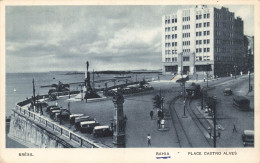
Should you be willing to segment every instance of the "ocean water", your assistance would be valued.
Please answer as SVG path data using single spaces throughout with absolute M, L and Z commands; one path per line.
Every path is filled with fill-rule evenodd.
M 35 87 L 36 91 L 35 94 L 47 94 L 47 93 L 50 88 L 40 88 L 40 86 L 45 85 L 56 84 L 60 81 L 64 83 L 66 83 L 79 82 L 84 80 L 84 74 L 68 75 L 64 75 L 64 73 L 55 74 L 51 73 L 7 73 L 6 76 L 6 101 L 5 99 L 6 105 L 6 116 L 10 116 L 11 112 L 11 109 L 14 108 L 15 104 L 18 102 L 26 99 L 26 97 L 30 97 L 33 95 L 33 91 L 32 86 L 33 88 L 32 80 L 34 77 Z M 13 90 L 15 89 L 16 91 Z
M 33 86 L 32 81 L 34 78 L 36 92 L 35 93 L 36 95 L 39 94 L 41 95 L 46 94 L 51 87 L 41 88 L 39 86 L 47 85 L 56 84 L 60 81 L 64 83 L 68 83 L 83 82 L 84 80 L 84 74 L 64 75 L 68 72 L 58 72 L 54 73 L 50 72 L 44 73 L 6 73 L 6 101 L 5 99 L 6 105 L 6 117 L 10 116 L 11 111 L 14 107 L 16 103 L 24 100 L 28 97 L 32 97 L 33 93 Z M 151 80 L 151 79 L 155 79 L 158 77 L 158 73 L 148 73 L 136 74 L 130 73 L 125 76 L 132 76 L 127 80 L 134 81 L 139 80 L 137 81 L 143 80 L 143 78 Z M 95 81 L 98 80 L 112 79 L 114 76 L 118 76 L 118 74 L 99 74 L 101 75 L 94 74 Z M 120 84 L 125 83 L 125 79 L 119 79 L 116 83 L 111 82 L 106 85 L 110 86 L 116 84 Z M 71 90 L 81 90 L 79 84 L 71 85 Z M 95 88 L 100 88 L 105 87 L 105 82 L 95 84 Z M 93 75 L 91 73 L 91 80 L 93 79 Z

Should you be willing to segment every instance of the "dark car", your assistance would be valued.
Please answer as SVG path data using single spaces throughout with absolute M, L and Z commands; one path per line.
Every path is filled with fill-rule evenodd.
M 73 124 L 75 123 L 75 118 L 82 116 L 84 116 L 84 114 L 71 114 L 69 118 L 70 118 L 70 123 Z
M 78 131 L 80 128 L 80 123 L 84 121 L 94 121 L 95 119 L 89 116 L 79 116 L 81 117 L 76 117 L 75 120 L 75 127 Z
M 92 133 L 95 126 L 100 126 L 100 124 L 98 122 L 94 121 L 82 121 L 84 122 L 80 122 L 80 125 L 79 130 L 83 133 Z
M 242 133 L 242 137 L 243 145 L 246 147 L 254 147 L 254 131 L 252 130 L 244 130 L 243 135 Z
M 93 133 L 94 138 L 95 137 L 99 137 L 112 136 L 113 134 L 113 133 L 112 129 L 108 126 L 96 126 L 95 128 L 94 126 Z
M 224 96 L 228 96 L 233 94 L 231 89 L 229 88 L 225 88 L 224 92 L 223 90 Z

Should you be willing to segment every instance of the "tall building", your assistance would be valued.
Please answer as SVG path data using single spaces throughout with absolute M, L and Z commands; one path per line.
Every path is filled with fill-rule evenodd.
M 183 74 L 189 73 L 190 75 L 208 72 L 212 75 L 216 75 L 220 76 L 233 74 L 242 70 L 244 47 L 243 21 L 238 16 L 236 19 L 234 13 L 230 12 L 227 8 L 223 7 L 220 9 L 203 5 L 199 5 L 192 8 L 179 10 L 175 13 L 168 15 L 162 16 L 162 69 L 164 73 L 174 73 Z

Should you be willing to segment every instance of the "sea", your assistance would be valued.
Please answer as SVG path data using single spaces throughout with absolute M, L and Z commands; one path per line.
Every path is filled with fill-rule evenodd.
M 33 93 L 33 84 L 32 82 L 34 78 L 35 88 L 35 94 L 43 95 L 48 93 L 48 91 L 52 87 L 47 87 L 41 88 L 41 86 L 45 86 L 53 84 L 58 84 L 59 81 L 65 84 L 68 83 L 72 83 L 83 82 L 85 77 L 84 73 L 76 73 L 72 74 L 67 72 L 45 72 L 43 73 L 6 73 L 5 90 L 6 94 L 5 99 L 5 107 L 6 105 L 5 111 L 5 115 L 7 118 L 11 116 L 11 111 L 15 106 L 19 102 L 24 100 L 27 98 L 32 97 Z M 143 78 L 151 80 L 158 77 L 158 73 L 139 73 L 137 74 L 131 73 L 129 74 L 124 74 L 127 76 L 131 76 L 130 80 L 134 81 L 138 80 L 139 81 L 143 79 Z M 91 78 L 95 77 L 95 80 L 102 80 L 111 79 L 119 74 L 94 74 L 90 74 Z M 26 147 L 10 139 L 6 136 L 6 148 L 24 148 Z M 80 90 L 81 88 L 79 84 L 75 84 L 70 87 L 72 91 L 73 90 Z M 103 87 L 102 82 L 95 86 L 98 87 Z M 8 133 L 9 129 L 10 128 L 6 127 L 6 134 Z M 124 82 L 123 78 L 120 82 Z M 107 86 L 110 86 L 114 83 L 109 83 L 111 84 Z

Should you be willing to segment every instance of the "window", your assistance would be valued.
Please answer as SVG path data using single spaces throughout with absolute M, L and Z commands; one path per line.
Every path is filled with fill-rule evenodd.
M 199 40 L 199 44 L 202 44 L 202 40 Z
M 210 31 L 207 31 L 207 35 L 210 35 Z
M 205 32 L 204 30 L 204 37 L 207 33 L 206 30 Z
M 202 23 L 199 23 L 199 28 L 203 27 L 202 26 Z
M 210 22 L 207 22 L 207 27 L 211 26 L 210 25 Z
M 198 45 L 198 40 L 196 40 L 196 45 Z
M 174 19 L 172 19 L 172 23 L 174 23 Z
M 189 61 L 189 57 L 183 57 L 183 61 Z
M 204 40 L 204 44 L 207 44 L 207 40 Z
M 210 18 L 210 14 L 208 12 L 207 17 L 208 18 Z
M 177 30 L 177 26 L 175 26 L 175 32 Z
M 202 15 L 199 15 L 199 19 L 203 18 L 202 17 Z
M 204 52 L 207 52 L 207 48 L 204 48 Z
M 207 48 L 207 52 L 210 52 L 210 48 Z
M 196 20 L 198 20 L 198 15 L 196 15 Z
M 205 19 L 207 15 L 205 13 L 204 15 L 204 19 Z
M 170 24 L 170 19 L 168 19 L 168 24 Z
M 204 27 L 206 27 L 206 23 L 204 23 Z

